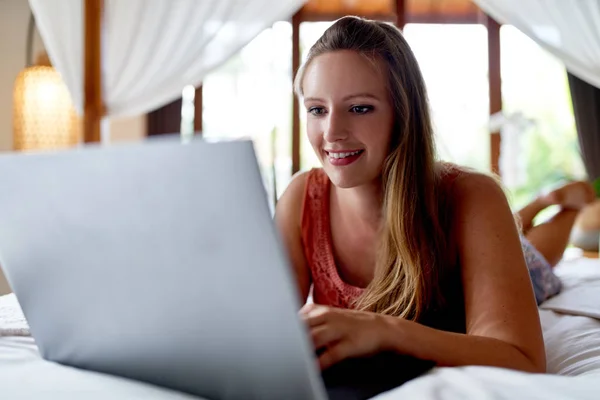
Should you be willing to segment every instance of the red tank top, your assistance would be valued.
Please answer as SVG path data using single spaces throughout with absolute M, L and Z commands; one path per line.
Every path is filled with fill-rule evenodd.
M 308 172 L 302 209 L 301 226 L 304 253 L 312 276 L 312 294 L 314 303 L 342 308 L 351 308 L 354 301 L 363 293 L 364 289 L 349 284 L 340 277 L 335 261 L 330 223 L 330 181 L 323 169 L 319 168 Z M 441 176 L 441 185 L 449 189 L 462 171 L 457 167 L 450 164 L 443 164 Z M 452 286 L 457 286 L 460 291 L 455 294 L 462 298 L 462 288 L 460 284 L 460 279 L 450 279 L 447 283 Z M 461 321 L 452 321 L 459 324 L 464 326 L 464 316 Z M 445 330 L 461 331 L 461 328 L 455 329 L 449 328 Z M 462 301 L 458 301 L 457 307 L 461 307 Z M 434 319 L 443 318 L 441 314 Z M 461 310 L 464 314 L 464 306 L 463 305 Z M 437 322 L 429 325 L 439 325 Z M 456 318 L 461 319 L 460 314 Z

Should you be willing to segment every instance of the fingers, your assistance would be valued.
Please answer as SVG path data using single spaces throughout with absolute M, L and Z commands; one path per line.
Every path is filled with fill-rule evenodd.
M 318 358 L 320 368 L 325 369 L 338 362 L 350 356 L 353 350 L 352 341 L 347 338 L 348 331 L 337 317 L 342 317 L 344 313 L 338 315 L 335 308 L 313 304 L 307 304 L 301 309 L 300 314 L 306 324 L 309 328 L 312 341 L 315 349 L 323 351 Z
M 344 336 L 342 332 L 338 329 L 334 329 L 333 327 L 326 324 L 327 325 L 322 325 L 312 328 L 310 333 L 314 347 L 317 350 L 321 349 L 324 347 L 329 346 L 336 342 L 341 340 Z
M 306 315 L 314 313 L 322 312 L 326 310 L 330 309 L 330 307 L 312 303 L 310 304 L 306 304 L 301 308 L 300 313 L 302 315 Z
M 345 359 L 353 356 L 353 346 L 349 340 L 342 340 L 326 348 L 324 352 L 319 356 L 319 364 L 322 371 L 337 363 Z
M 330 307 L 321 306 L 312 304 L 304 306 L 301 310 L 300 314 L 307 326 L 311 328 L 323 324 L 330 319 L 333 313 Z

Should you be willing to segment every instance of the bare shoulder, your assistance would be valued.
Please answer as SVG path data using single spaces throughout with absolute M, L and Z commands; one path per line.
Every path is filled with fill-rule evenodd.
M 498 223 L 510 225 L 515 225 L 515 220 L 507 196 L 504 189 L 498 179 L 488 174 L 472 171 L 464 171 L 455 181 L 451 193 L 453 206 L 452 207 L 452 221 L 453 230 L 457 230 L 466 229 L 470 232 L 474 232 L 476 227 L 489 226 Z
M 464 170 L 454 183 L 453 193 L 459 204 L 479 203 L 478 205 L 482 207 L 488 207 L 498 203 L 507 204 L 507 200 L 506 195 L 498 179 L 490 175 L 470 170 Z
M 299 172 L 295 174 L 292 178 L 285 191 L 285 193 L 294 197 L 298 196 L 302 197 L 305 189 L 307 180 L 310 173 L 310 171 L 302 171 L 304 172 Z
M 275 214 L 275 222 L 286 247 L 295 272 L 296 278 L 298 285 L 301 304 L 305 303 L 309 293 L 311 278 L 307 262 L 304 253 L 301 231 L 301 222 L 305 191 L 309 174 L 308 172 L 299 173 L 294 176 L 283 194 L 277 204 Z
M 276 207 L 275 216 L 277 221 L 294 222 L 299 224 L 301 215 L 305 191 L 309 172 L 301 172 L 294 175 L 281 197 L 278 201 Z

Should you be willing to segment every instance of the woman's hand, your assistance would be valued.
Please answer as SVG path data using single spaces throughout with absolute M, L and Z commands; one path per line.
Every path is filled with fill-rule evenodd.
M 345 359 L 350 358 L 374 355 L 384 350 L 387 345 L 385 340 L 387 329 L 387 325 L 384 316 L 375 313 L 335 308 L 307 303 L 300 311 L 301 316 L 309 328 L 313 344 L 319 355 L 319 363 L 322 370 L 327 368 Z

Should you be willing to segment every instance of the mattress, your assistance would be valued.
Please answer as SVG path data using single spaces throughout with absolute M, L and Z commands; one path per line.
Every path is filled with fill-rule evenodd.
M 562 294 L 546 304 L 542 304 L 540 314 L 547 354 L 547 374 L 530 374 L 490 367 L 467 367 L 435 368 L 428 373 L 398 388 L 377 396 L 376 399 L 392 400 L 399 399 L 463 399 L 470 400 L 527 398 L 532 399 L 597 399 L 600 388 L 600 320 L 593 315 L 600 315 L 600 291 L 585 289 L 597 285 L 600 280 L 600 261 L 578 258 L 565 261 L 555 270 L 565 285 Z M 27 332 L 19 329 L 19 316 L 17 312 L 6 320 L 13 324 L 0 325 L 0 330 L 11 335 L 0 337 L 0 385 L 2 398 L 13 399 L 147 399 L 153 400 L 194 399 L 198 398 L 147 384 L 93 372 L 67 367 L 43 360 L 39 355 L 33 338 L 26 336 Z M 0 314 L 14 310 L 16 302 L 7 296 L 0 298 Z M 580 311 L 577 305 L 583 305 Z
M 123 400 L 127 399 L 170 400 L 199 399 L 192 396 L 142 383 L 89 371 L 81 370 L 46 361 L 39 356 L 34 340 L 30 337 L 14 337 L 0 337 L 0 390 L 2 399 L 52 399 L 79 400 L 83 399 L 96 400 Z

